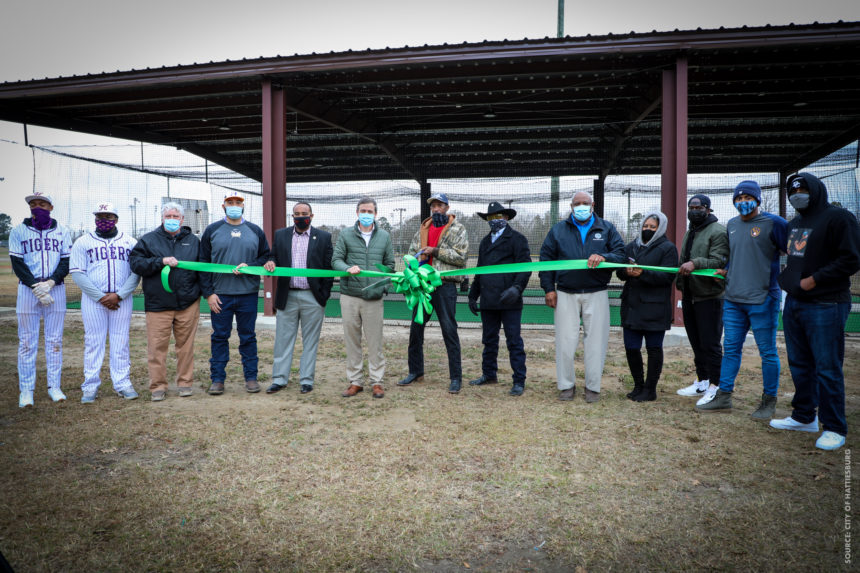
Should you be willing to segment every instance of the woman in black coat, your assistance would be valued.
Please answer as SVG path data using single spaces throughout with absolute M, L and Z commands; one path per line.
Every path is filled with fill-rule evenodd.
M 656 386 L 662 371 L 663 359 L 663 342 L 665 331 L 671 327 L 672 317 L 672 286 L 675 275 L 667 272 L 653 271 L 629 267 L 617 270 L 617 276 L 625 282 L 621 299 L 621 321 L 628 364 L 634 381 L 634 389 L 626 396 L 637 403 L 656 400 Z M 678 255 L 677 248 L 665 235 L 668 224 L 667 216 L 658 211 L 645 214 L 640 234 L 624 248 L 628 261 L 639 265 L 673 267 L 677 265 Z M 648 357 L 647 376 L 645 376 L 641 348 L 644 339 Z

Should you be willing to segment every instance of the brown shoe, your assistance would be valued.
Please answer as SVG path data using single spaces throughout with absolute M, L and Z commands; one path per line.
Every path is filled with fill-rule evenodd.
M 570 401 L 574 399 L 576 390 L 576 386 L 565 390 L 561 390 L 559 394 L 559 401 Z
M 245 388 L 247 392 L 252 393 L 256 393 L 260 391 L 259 383 L 255 380 L 245 380 Z
M 586 403 L 594 403 L 599 401 L 600 397 L 600 393 L 592 391 L 587 388 L 585 390 L 585 399 Z
M 346 391 L 342 393 L 342 397 L 353 397 L 358 393 L 363 391 L 363 387 L 353 384 L 351 384 Z
M 385 394 L 382 385 L 378 384 L 373 384 L 372 389 L 373 395 L 372 393 L 373 398 L 383 398 Z

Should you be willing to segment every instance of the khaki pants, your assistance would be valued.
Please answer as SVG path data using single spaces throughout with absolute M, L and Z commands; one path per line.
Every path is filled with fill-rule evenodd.
M 385 368 L 385 360 L 383 354 L 383 315 L 384 305 L 382 299 L 374 300 L 365 300 L 361 298 L 341 294 L 340 300 L 345 343 L 347 355 L 346 373 L 349 383 L 358 386 L 363 386 L 363 357 L 361 341 L 363 331 L 367 342 L 368 354 L 369 377 L 371 385 L 382 384 Z
M 557 386 L 560 391 L 575 387 L 576 381 L 574 365 L 574 357 L 578 344 L 581 318 L 584 335 L 584 347 L 585 387 L 594 392 L 600 392 L 602 375 L 608 344 L 610 319 L 608 291 L 603 290 L 592 293 L 581 293 L 573 294 L 557 291 L 557 304 L 554 315 L 556 338 L 556 354 Z
M 177 369 L 176 382 L 179 387 L 193 387 L 193 349 L 200 313 L 198 300 L 183 311 L 146 312 L 147 336 L 147 352 L 151 391 L 161 390 L 165 392 L 168 388 L 166 377 L 166 357 L 172 333 L 175 339 L 175 350 L 177 358 Z

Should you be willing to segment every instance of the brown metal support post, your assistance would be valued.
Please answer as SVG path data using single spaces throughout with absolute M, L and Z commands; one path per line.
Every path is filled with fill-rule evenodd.
M 787 186 L 786 188 L 787 179 L 790 174 L 787 170 L 780 170 L 778 174 L 779 196 L 779 214 L 782 218 L 786 218 L 787 208 L 786 209 L 787 197 Z
M 671 230 L 667 233 L 680 251 L 686 227 L 687 177 L 688 160 L 687 149 L 687 89 L 687 59 L 679 56 L 674 69 L 663 71 L 661 193 L 661 208 L 669 219 Z M 673 289 L 673 316 L 675 325 L 683 325 L 683 315 L 679 305 L 680 299 L 678 290 Z
M 431 196 L 431 184 L 425 180 L 419 181 L 420 187 L 420 217 L 422 221 L 429 217 L 430 217 L 430 208 L 427 201 Z
M 594 202 L 593 205 L 594 211 L 597 215 L 599 217 L 603 218 L 604 214 L 605 194 L 605 180 L 601 178 L 593 180 L 593 198 Z
M 271 81 L 264 80 L 262 86 L 262 149 L 263 171 L 263 228 L 267 239 L 272 248 L 275 230 L 286 227 L 286 130 L 285 93 L 272 85 Z M 274 315 L 274 290 L 276 278 L 272 277 L 264 277 L 264 315 L 269 316 Z

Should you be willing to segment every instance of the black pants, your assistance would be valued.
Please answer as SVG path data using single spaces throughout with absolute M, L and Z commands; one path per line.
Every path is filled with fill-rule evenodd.
M 526 376 L 526 356 L 524 350 L 524 345 L 521 335 L 521 321 L 522 309 L 500 310 L 487 310 L 481 309 L 481 317 L 483 330 L 482 337 L 482 342 L 484 346 L 482 356 L 482 374 L 488 379 L 497 379 L 497 362 L 499 346 L 499 337 L 500 327 L 504 328 L 506 343 L 513 372 L 512 378 L 514 383 L 524 384 Z
M 446 281 L 442 286 L 436 289 L 431 296 L 431 302 L 434 312 L 438 317 L 447 353 L 450 379 L 462 380 L 461 359 L 461 350 L 456 321 L 456 307 L 457 295 L 456 284 Z M 425 325 L 432 315 L 425 317 L 425 324 L 419 324 L 414 321 L 415 314 L 413 311 L 413 320 L 411 324 L 408 351 L 408 360 L 409 372 L 415 374 L 424 374 L 424 361 L 423 350 Z
M 722 354 L 721 340 L 723 328 L 722 313 L 723 303 L 722 299 L 711 299 L 695 302 L 686 298 L 682 302 L 683 318 L 689 341 L 694 353 L 694 361 L 698 380 L 709 380 L 711 384 L 719 385 L 721 368 Z

